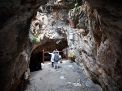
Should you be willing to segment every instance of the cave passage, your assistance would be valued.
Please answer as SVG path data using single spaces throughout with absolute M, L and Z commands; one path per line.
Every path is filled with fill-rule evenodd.
M 31 72 L 34 71 L 41 70 L 42 68 L 41 63 L 45 63 L 46 61 L 50 62 L 51 56 L 49 53 L 50 52 L 52 52 L 56 49 L 58 49 L 60 56 L 61 54 L 62 59 L 67 58 L 67 54 L 68 55 L 66 51 L 68 51 L 63 49 L 66 49 L 68 46 L 67 41 L 68 40 L 64 39 L 59 40 L 61 41 L 57 40 L 52 39 L 54 40 L 51 39 L 48 39 L 43 45 L 39 45 L 37 46 L 33 49 L 31 54 L 29 67 Z M 56 42 L 58 41 L 59 41 L 57 45 Z
M 0 0 L 0 91 L 20 91 L 16 89 L 23 88 L 26 83 L 30 82 L 30 84 L 27 84 L 27 88 L 21 91 L 85 91 L 122 91 L 122 5 L 121 0 Z M 51 64 L 51 56 L 47 53 L 52 51 L 56 49 L 59 50 L 62 57 L 62 62 L 59 62 L 59 68 L 55 69 Z
M 65 54 L 63 53 L 64 51 L 62 51 L 63 49 L 58 53 L 62 56 L 61 62 L 58 63 L 58 69 L 55 69 L 52 65 L 50 60 L 51 56 L 49 53 L 51 49 L 48 51 L 47 49 L 43 50 L 40 51 L 39 48 L 41 47 L 37 47 L 37 49 L 33 50 L 32 54 L 31 52 L 30 65 L 30 69 L 31 73 L 29 81 L 30 84 L 27 84 L 27 86 L 25 90 L 23 91 L 102 91 L 100 86 L 93 83 L 86 74 L 83 66 L 81 67 L 76 64 L 76 63 L 71 61 L 70 58 L 66 58 L 67 54 Z M 65 53 L 67 52 L 66 48 L 65 50 Z M 43 48 L 45 48 L 44 46 Z
M 50 62 L 51 58 L 51 54 L 50 56 L 49 51 L 43 51 L 45 50 L 37 52 L 33 51 L 31 54 L 29 67 L 31 72 L 35 71 L 42 70 L 42 68 L 41 63 Z M 66 54 L 65 56 L 62 51 L 59 51 L 59 56 L 60 54 L 62 59 L 66 58 Z

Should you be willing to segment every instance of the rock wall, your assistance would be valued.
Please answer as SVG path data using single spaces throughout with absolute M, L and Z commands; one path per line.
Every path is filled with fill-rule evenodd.
M 49 3 L 48 4 L 46 9 L 49 9 L 44 12 L 42 12 L 42 11 L 44 7 L 40 8 L 40 12 L 39 10 L 40 15 L 38 16 L 37 14 L 37 18 L 42 17 L 36 20 L 36 21 L 40 19 L 44 16 L 44 20 L 48 21 L 48 23 L 41 21 L 43 20 L 38 21 L 40 22 L 37 26 L 36 31 L 40 30 L 42 32 L 41 37 L 39 37 L 41 40 L 42 35 L 45 36 L 50 39 L 54 39 L 61 38 L 61 36 L 67 39 L 68 45 L 69 55 L 70 53 L 70 48 L 73 48 L 74 51 L 75 61 L 79 64 L 85 68 L 84 70 L 87 75 L 96 83 L 100 85 L 103 89 L 103 91 L 120 91 L 122 86 L 121 85 L 121 71 L 122 67 L 121 58 L 121 28 L 121 14 L 122 16 L 120 1 L 118 0 L 115 2 L 114 0 L 110 1 L 110 0 L 105 1 L 101 0 L 97 1 L 97 0 L 86 0 L 79 1 L 81 0 L 68 1 L 66 2 L 62 0 L 59 4 L 59 2 L 55 2 L 53 1 Z M 58 31 L 62 33 L 63 35 L 64 36 L 57 35 Z M 39 27 L 41 24 L 41 26 L 38 30 L 38 25 Z M 40 42 L 43 43 L 43 40 Z M 116 12 L 119 11 L 121 12 Z M 61 13 L 64 12 L 63 14 Z
M 122 70 L 121 55 L 122 57 L 121 51 L 122 47 L 121 46 L 121 38 L 122 32 L 121 34 L 122 25 L 121 27 L 122 19 L 120 18 L 122 15 L 122 11 L 121 13 L 122 8 L 119 0 L 116 1 L 112 0 L 103 1 L 105 0 L 85 0 L 89 2 L 85 2 L 81 5 L 81 9 L 78 11 L 81 11 L 81 15 L 80 19 L 78 16 L 79 21 L 77 23 L 76 28 L 80 28 L 77 26 L 79 23 L 81 29 L 78 30 L 78 31 L 81 35 L 81 44 L 79 45 L 83 45 L 79 48 L 78 47 L 75 49 L 80 49 L 79 54 L 81 55 L 80 59 L 77 55 L 76 58 L 76 62 L 78 62 L 80 64 L 84 63 L 83 64 L 90 75 L 91 79 L 96 83 L 100 85 L 103 89 L 103 91 L 121 91 L 122 89 L 121 80 L 122 82 L 122 75 L 121 68 Z M 75 15 L 74 15 L 74 16 L 78 17 Z
M 35 17 L 33 17 L 31 24 L 29 35 L 29 37 L 31 41 L 34 45 L 34 48 L 32 49 L 38 48 L 35 50 L 39 50 L 39 51 L 43 49 L 46 51 L 53 51 L 55 49 L 61 50 L 66 47 L 67 47 L 67 37 L 65 29 L 62 27 L 66 26 L 65 18 L 67 17 L 67 13 L 68 13 L 67 7 L 64 6 L 64 4 L 58 4 L 57 6 L 57 2 L 54 1 L 56 0 L 51 0 L 53 1 L 50 1 L 45 5 L 40 6 Z M 62 45 L 60 44 L 65 43 Z
M 30 28 L 31 19 L 34 15 L 36 12 L 36 10 L 40 5 L 45 3 L 46 1 L 47 0 L 42 1 L 44 0 L 1 0 L 0 3 L 0 41 L 0 90 L 3 91 L 14 91 L 18 88 L 17 87 L 21 82 L 24 78 L 24 72 L 25 74 L 28 68 L 28 64 L 30 53 L 31 46 L 28 45 L 30 45 L 28 40 L 29 26 Z
M 121 48 L 122 40 L 122 32 L 121 34 L 122 25 L 121 27 L 122 21 L 122 9 L 121 5 L 120 0 L 85 0 L 62 0 L 59 2 L 54 0 L 50 0 L 46 6 L 45 10 L 45 6 L 39 7 L 37 14 L 36 11 L 40 4 L 45 4 L 46 0 L 1 0 L 0 3 L 0 50 L 0 91 L 16 91 L 17 87 L 21 82 L 28 70 L 28 65 L 30 56 L 31 46 L 29 42 L 28 37 L 31 39 L 31 42 L 38 42 L 44 44 L 50 39 L 56 40 L 56 43 L 59 43 L 63 39 L 67 40 L 69 48 L 67 49 L 73 48 L 75 55 L 75 60 L 80 66 L 84 66 L 84 70 L 87 75 L 96 83 L 100 85 L 103 89 L 103 91 L 121 91 L 122 89 L 121 83 L 122 79 L 122 71 L 121 73 L 122 67 L 121 59 L 122 55 L 121 53 L 122 47 Z M 31 34 L 33 33 L 37 34 L 34 36 Z M 29 28 L 30 30 L 31 33 L 29 33 Z M 32 18 L 32 23 L 31 21 Z

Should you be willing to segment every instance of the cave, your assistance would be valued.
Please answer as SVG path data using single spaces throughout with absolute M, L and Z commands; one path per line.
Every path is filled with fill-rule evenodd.
M 100 86 L 103 91 L 122 91 L 122 52 L 121 54 L 122 48 L 122 17 L 122 6 L 121 0 L 1 0 L 0 3 L 0 50 L 0 91 L 15 91 L 26 83 L 22 81 L 30 80 L 29 75 L 33 76 L 33 72 L 43 72 L 43 68 L 41 71 L 41 63 L 50 62 L 50 56 L 47 52 L 52 52 L 53 50 L 58 49 L 63 58 L 67 60 L 70 55 L 70 50 L 73 49 L 75 58 L 75 62 L 79 67 L 83 67 L 84 73 L 94 83 Z M 75 83 L 71 85 L 70 80 L 66 89 L 72 88 L 74 85 L 78 87 L 80 85 Z M 72 65 L 73 63 L 64 68 L 71 68 L 67 70 L 72 70 Z M 66 80 L 65 77 L 61 77 L 61 79 Z M 64 88 L 64 84 L 60 87 Z M 40 81 L 43 79 L 39 77 Z M 81 74 L 80 70 L 77 71 Z M 73 72 L 77 72 L 74 69 Z M 43 82 L 47 82 L 44 79 Z M 55 89 L 49 89 L 51 91 Z M 63 67 L 59 69 L 63 69 Z M 46 75 L 42 77 L 46 77 Z M 32 73 L 31 75 L 30 70 Z
M 37 71 L 42 69 L 41 64 L 43 60 L 42 59 L 43 54 L 40 52 L 36 53 L 32 52 L 31 54 L 29 67 L 31 72 L 33 71 Z
M 68 47 L 67 42 L 67 40 L 65 39 L 64 39 L 60 40 L 60 41 L 57 45 L 56 42 L 58 40 L 49 40 L 42 45 L 39 45 L 35 47 L 32 51 L 30 59 L 29 67 L 31 72 L 35 71 L 42 70 L 41 63 L 50 62 L 51 57 L 52 56 L 48 53 L 51 52 L 56 49 L 58 49 L 59 53 L 62 57 L 62 59 L 67 57 L 65 56 L 67 55 L 64 55 L 62 50 L 67 47 Z M 63 42 L 63 46 L 62 44 Z

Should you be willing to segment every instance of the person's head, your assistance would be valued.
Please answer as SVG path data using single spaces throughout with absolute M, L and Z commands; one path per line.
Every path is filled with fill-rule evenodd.
M 58 54 L 58 52 L 55 52 L 55 54 Z

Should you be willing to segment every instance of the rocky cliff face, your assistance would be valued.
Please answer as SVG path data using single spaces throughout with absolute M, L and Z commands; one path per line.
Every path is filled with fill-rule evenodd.
M 98 1 L 96 0 L 92 1 L 88 0 L 88 2 L 85 1 L 81 6 L 77 7 L 74 8 L 75 11 L 71 11 L 72 15 L 70 15 L 73 22 L 74 22 L 75 26 L 75 27 L 81 35 L 81 40 L 79 40 L 80 46 L 75 48 L 76 52 L 78 48 L 80 50 L 82 51 L 79 51 L 80 57 L 76 56 L 76 62 L 77 62 L 82 65 L 83 62 L 83 64 L 90 75 L 91 79 L 98 84 L 100 84 L 104 91 L 121 91 L 122 88 L 121 83 L 122 77 L 121 79 L 122 74 L 121 69 L 122 69 L 121 56 L 121 32 L 122 27 L 121 26 L 121 22 L 122 22 L 121 18 L 120 18 L 122 14 L 121 10 L 122 8 L 119 0 L 117 2 L 108 0 L 107 2 L 105 1 L 100 0 Z M 77 14 L 76 11 L 77 9 L 80 13 Z M 119 10 L 121 12 L 116 12 Z M 78 28 L 82 28 L 83 29 L 78 29 Z M 73 17 L 75 18 L 72 19 L 72 16 Z M 78 9 L 79 7 L 79 11 Z
M 114 0 L 110 1 L 111 0 L 105 1 L 100 0 L 98 1 L 96 0 L 92 1 L 88 0 L 88 2 L 82 6 L 85 7 L 85 13 L 87 17 L 87 22 L 86 30 L 88 31 L 86 35 L 84 36 L 83 45 L 85 44 L 85 46 L 81 48 L 82 50 L 81 57 L 82 55 L 83 60 L 82 60 L 85 66 L 90 74 L 92 79 L 97 83 L 99 83 L 102 87 L 104 91 L 120 91 L 122 90 L 121 85 L 122 76 L 121 71 L 122 67 L 121 58 L 122 54 L 121 53 L 121 30 L 122 28 L 121 23 L 122 21 L 120 17 L 122 16 L 120 1 L 119 0 L 115 2 Z M 118 12 L 119 11 L 121 12 Z
M 0 41 L 0 90 L 3 91 L 14 91 L 24 78 L 24 73 L 27 71 L 30 49 L 28 45 L 29 43 L 28 38 L 28 34 L 31 21 L 31 19 L 35 12 L 38 7 L 46 2 L 46 0 L 42 1 L 44 0 L 1 0 L 0 3 Z

